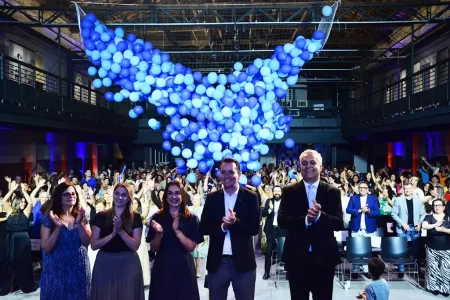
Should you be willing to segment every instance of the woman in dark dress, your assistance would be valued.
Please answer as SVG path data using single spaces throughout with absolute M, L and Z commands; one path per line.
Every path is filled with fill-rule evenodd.
M 17 190 L 19 187 L 15 181 L 11 181 L 10 190 L 5 196 L 4 201 L 9 201 L 12 196 L 12 209 L 7 221 L 6 254 L 8 261 L 8 269 L 11 280 L 10 291 L 13 292 L 18 287 L 21 293 L 28 293 L 34 291 L 34 280 L 31 256 L 31 244 L 28 232 L 29 230 L 29 219 L 32 209 L 32 201 L 27 193 L 25 184 L 21 184 L 18 192 Z
M 100 249 L 96 257 L 95 264 L 93 269 L 92 288 L 92 300 L 121 300 L 125 299 L 130 300 L 145 300 L 144 289 L 143 272 L 137 251 L 141 243 L 143 223 L 141 217 L 138 213 L 132 211 L 132 206 L 133 193 L 128 184 L 120 183 L 115 186 L 113 194 L 113 205 L 111 209 L 101 212 L 97 214 L 93 223 L 92 230 L 91 246 L 94 251 Z
M 6 247 L 5 243 L 7 234 L 7 220 L 11 212 L 11 207 L 8 202 L 4 201 L 1 197 L 1 190 L 0 193 L 0 297 L 9 293 L 9 283 L 7 278 L 8 268 L 8 263 L 6 255 Z
M 56 187 L 53 193 L 51 203 L 48 214 L 44 215 L 41 222 L 41 248 L 45 251 L 43 272 L 41 279 L 41 300 L 59 299 L 76 300 L 90 300 L 91 277 L 89 260 L 87 253 L 87 247 L 90 241 L 91 232 L 89 224 L 86 221 L 84 208 L 79 208 L 80 197 L 78 193 L 72 184 L 67 182 L 63 182 Z
M 198 229 L 199 225 L 198 217 L 190 212 L 187 205 L 187 198 L 186 193 L 179 181 L 172 181 L 166 185 L 162 203 L 163 208 L 153 216 L 150 226 L 146 241 L 149 242 L 153 251 L 157 252 L 152 272 L 149 296 L 149 300 L 200 300 L 198 288 L 195 264 L 191 254 L 198 243 L 202 243 L 204 240 Z M 174 283 L 178 284 L 176 288 L 172 287 Z

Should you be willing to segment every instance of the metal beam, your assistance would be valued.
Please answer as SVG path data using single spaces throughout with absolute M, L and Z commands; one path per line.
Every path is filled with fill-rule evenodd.
M 159 5 L 133 4 L 129 5 L 117 4 L 92 6 L 83 6 L 83 11 L 95 13 L 107 25 L 118 25 L 116 16 L 120 18 L 123 12 L 135 13 L 143 16 L 150 15 L 156 11 L 159 20 L 164 20 L 164 23 L 184 24 L 201 22 L 210 23 L 213 18 L 218 17 L 222 23 L 240 24 L 248 21 L 250 15 L 257 16 L 258 23 L 273 23 L 277 24 L 299 20 L 302 11 L 308 12 L 304 17 L 308 23 L 315 25 L 315 9 L 308 3 L 299 3 L 274 5 L 260 4 L 256 7 L 248 4 L 213 3 L 209 4 L 177 5 Z M 427 1 L 397 1 L 393 3 L 344 3 L 339 7 L 336 18 L 340 23 L 349 25 L 353 23 L 352 16 L 356 14 L 362 17 L 360 21 L 369 21 L 371 25 L 378 24 L 372 22 L 394 21 L 407 21 L 411 17 L 415 17 L 419 9 L 445 6 L 445 2 L 434 0 Z M 38 15 L 43 12 L 59 13 L 67 15 L 73 15 L 74 7 L 22 6 L 12 6 L 5 5 L 0 7 L 0 12 L 9 10 L 34 12 L 32 15 Z M 393 20 L 400 10 L 404 16 L 401 20 Z M 432 19 L 427 16 L 423 21 L 429 21 Z M 193 11 L 199 11 L 197 15 L 193 15 Z M 68 19 L 68 28 L 72 24 Z M 275 15 L 283 16 L 277 19 Z
M 270 26 L 276 26 L 280 28 L 294 28 L 298 26 L 303 26 L 314 27 L 323 24 L 331 24 L 331 22 L 310 21 L 312 22 L 244 22 L 234 23 L 230 22 L 214 23 L 106 23 L 103 25 L 114 27 L 120 26 L 125 27 L 133 26 L 140 27 L 146 26 L 151 28 L 170 27 L 178 27 L 180 26 L 193 28 L 200 27 L 200 28 L 209 27 L 224 28 L 228 26 L 245 26 L 248 28 L 262 28 Z M 430 24 L 432 23 L 437 24 L 450 23 L 450 19 L 436 18 L 437 19 L 423 20 L 388 21 L 348 21 L 332 22 L 336 25 L 347 25 L 348 28 L 357 27 L 365 27 L 384 26 L 388 25 L 401 27 L 416 24 Z M 78 23 L 68 23 L 64 24 L 58 23 L 50 23 L 44 24 L 40 22 L 26 22 L 18 21 L 0 20 L 0 24 L 15 26 L 40 27 L 59 27 L 63 28 L 78 27 Z

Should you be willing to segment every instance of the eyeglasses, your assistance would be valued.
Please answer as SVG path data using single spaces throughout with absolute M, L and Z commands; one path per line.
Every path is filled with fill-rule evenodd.
M 359 187 L 359 189 L 368 189 L 368 187 Z
M 76 196 L 76 193 L 74 192 L 70 193 L 63 193 L 62 196 L 65 197 Z
M 443 207 L 443 205 L 441 204 L 436 204 L 438 205 L 434 205 L 434 207 Z

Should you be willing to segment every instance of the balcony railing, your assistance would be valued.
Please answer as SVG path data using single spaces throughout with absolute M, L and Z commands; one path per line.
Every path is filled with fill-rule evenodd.
M 449 65 L 450 59 L 446 59 L 433 65 L 423 69 L 405 78 L 384 87 L 376 90 L 370 95 L 357 100 L 353 100 L 343 106 L 343 125 L 344 129 L 354 128 L 362 125 L 400 116 L 411 114 L 415 112 L 450 104 L 450 89 Z
M 0 79 L 16 83 L 24 88 L 31 87 L 37 91 L 36 93 L 23 92 L 17 95 L 14 100 L 19 101 L 33 105 L 44 107 L 48 105 L 46 97 L 42 97 L 41 91 L 48 93 L 61 99 L 59 108 L 64 111 L 70 107 L 70 101 L 74 100 L 113 111 L 120 114 L 127 115 L 131 106 L 128 102 L 120 103 L 111 103 L 104 100 L 104 94 L 97 91 L 76 83 L 67 80 L 54 74 L 48 72 L 25 63 L 19 60 L 6 56 L 0 56 Z M 8 91 L 8 86 L 6 83 L 3 88 L 3 97 Z M 55 103 L 51 103 L 53 109 Z
M 78 127 L 98 125 L 109 128 L 114 128 L 115 132 L 120 129 L 122 134 L 127 135 L 129 129 L 137 129 L 137 121 L 129 119 L 128 112 L 132 106 L 128 101 L 120 103 L 105 101 L 104 94 L 40 69 L 8 56 L 0 56 L 0 110 L 6 113 L 21 115 L 34 116 L 42 118 L 49 118 L 66 122 Z

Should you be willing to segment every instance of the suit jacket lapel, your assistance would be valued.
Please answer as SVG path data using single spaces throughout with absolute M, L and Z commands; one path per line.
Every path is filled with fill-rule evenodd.
M 322 202 L 324 198 L 323 194 L 324 195 L 323 193 L 325 192 L 325 188 L 324 183 L 323 184 L 320 180 L 319 183 L 316 195 L 316 199 L 317 203 L 321 204 L 321 200 Z
M 242 192 L 243 188 L 241 187 L 239 187 L 239 190 L 237 196 L 236 201 L 233 212 L 238 212 L 240 209 L 242 205 L 243 197 L 242 199 L 243 195 L 243 190 Z
M 300 199 L 304 199 L 307 201 L 303 203 L 301 204 L 304 205 L 309 209 L 309 205 L 308 196 L 306 191 L 305 184 L 303 180 L 301 180 L 297 185 L 297 191 Z
M 219 211 L 221 216 L 223 217 L 225 212 L 225 203 L 224 192 L 223 190 L 219 190 L 217 194 L 219 205 L 217 205 Z

